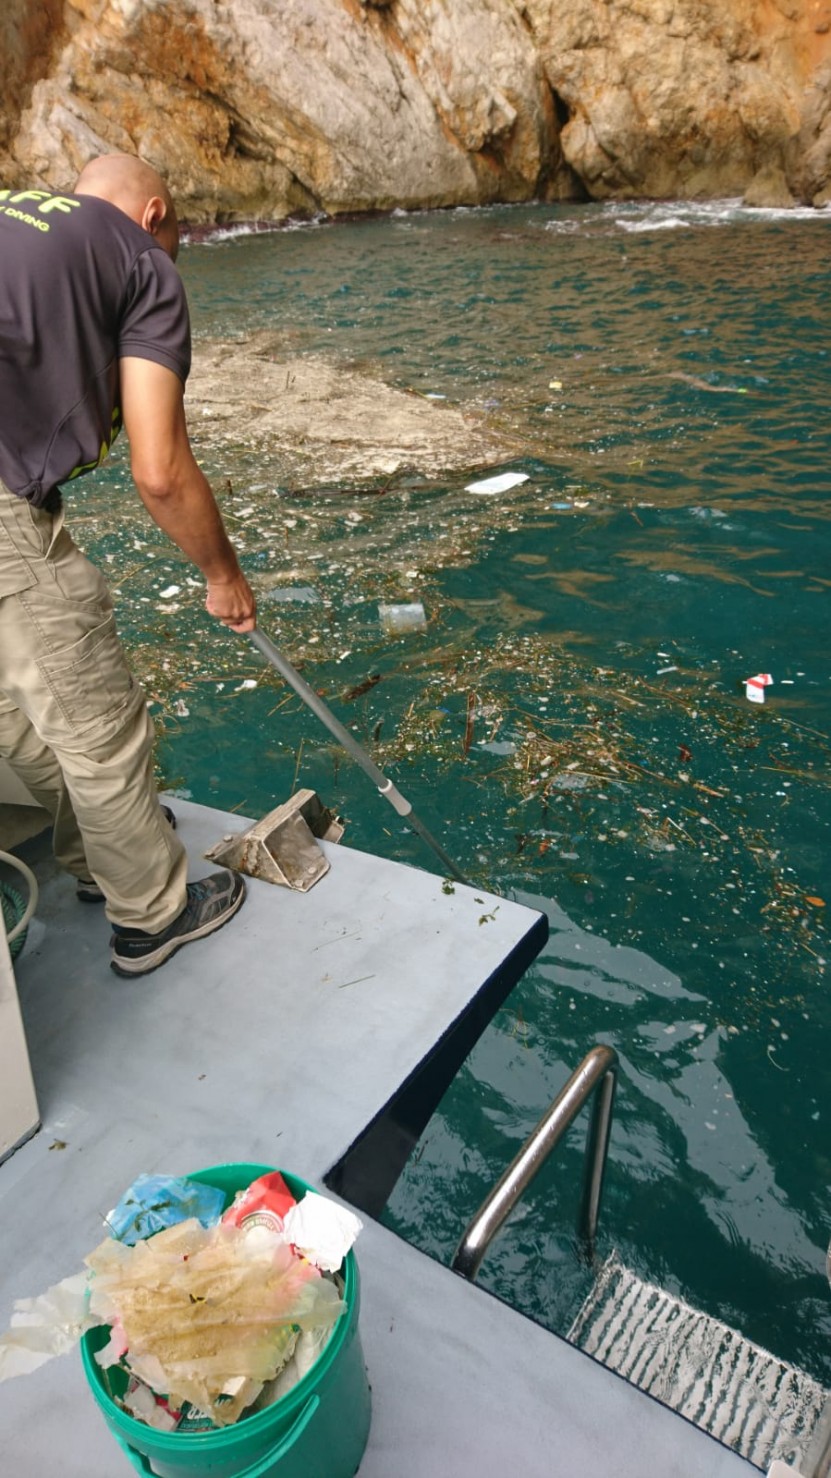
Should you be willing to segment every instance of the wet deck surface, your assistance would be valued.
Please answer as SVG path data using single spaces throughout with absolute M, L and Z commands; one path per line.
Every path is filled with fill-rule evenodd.
M 182 1173 L 228 1160 L 277 1164 L 318 1185 L 351 1145 L 388 1107 L 403 1083 L 423 1080 L 428 1097 L 432 1064 L 484 1024 L 545 939 L 545 924 L 538 914 L 463 886 L 445 894 L 441 878 L 346 849 L 326 847 L 333 869 L 307 896 L 253 882 L 243 911 L 221 934 L 184 949 L 163 969 L 139 981 L 119 981 L 108 968 L 108 927 L 102 910 L 77 904 L 71 880 L 56 875 L 47 857 L 36 864 L 42 899 L 16 972 L 44 1128 L 0 1168 L 0 1327 L 6 1328 L 14 1298 L 34 1294 L 77 1270 L 102 1235 L 102 1218 L 138 1172 Z M 518 1468 L 528 1478 L 611 1473 L 630 1478 L 734 1478 L 757 1471 L 589 1359 L 367 1220 L 356 1249 L 363 1285 L 361 1332 L 373 1393 L 373 1424 L 360 1478 L 431 1478 L 437 1474 L 490 1478 Z M 114 1478 L 129 1471 L 88 1394 L 78 1356 L 71 1355 L 0 1388 L 3 1469 L 19 1478 Z M 211 869 L 200 854 L 240 820 L 176 801 L 194 877 Z

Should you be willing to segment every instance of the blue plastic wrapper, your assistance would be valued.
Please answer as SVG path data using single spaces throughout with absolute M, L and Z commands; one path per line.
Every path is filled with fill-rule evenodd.
M 194 1217 L 207 1229 L 220 1219 L 225 1207 L 225 1195 L 223 1191 L 196 1181 L 160 1175 L 139 1175 L 106 1219 L 112 1236 L 130 1246 L 166 1228 Z

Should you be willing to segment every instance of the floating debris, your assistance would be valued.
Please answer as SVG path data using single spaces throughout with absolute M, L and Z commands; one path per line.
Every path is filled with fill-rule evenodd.
M 797 771 L 803 784 L 827 788 L 831 783 L 831 741 L 823 734 L 803 731 L 779 714 L 766 719 L 762 740 L 755 716 L 737 708 L 727 683 L 715 682 L 711 668 L 693 669 L 678 663 L 672 684 L 608 665 L 592 666 L 538 633 L 505 633 L 480 650 L 436 649 L 408 671 L 421 685 L 387 742 L 379 745 L 376 757 L 385 768 L 416 753 L 432 757 L 445 777 L 461 775 L 473 789 L 501 785 L 509 801 L 505 820 L 524 818 L 523 839 L 534 833 L 533 816 L 545 830 L 536 847 L 540 869 L 582 858 L 588 850 L 668 860 L 688 887 L 731 900 L 729 909 L 708 909 L 708 932 L 733 937 L 737 913 L 744 911 L 771 951 L 778 942 L 787 960 L 796 949 L 824 969 L 827 939 L 821 895 L 805 884 L 775 841 L 776 831 L 759 825 L 759 776 L 767 769 L 778 777 Z M 486 731 L 464 750 L 471 713 L 487 717 Z M 701 778 L 690 770 L 693 750 L 674 736 L 679 726 L 695 738 Z M 736 791 L 751 762 L 754 781 L 747 803 Z M 549 852 L 554 811 L 560 847 Z M 771 761 L 765 768 L 758 750 L 763 740 Z M 615 865 L 610 855 L 602 870 Z
M 321 598 L 315 589 L 309 586 L 301 587 L 275 587 L 265 592 L 260 598 L 267 601 L 280 602 L 319 603 Z
M 374 688 L 382 679 L 381 673 L 374 673 L 362 682 L 347 690 L 343 695 L 344 701 L 353 701 L 359 697 L 363 696 Z
M 509 472 L 490 478 L 467 484 L 465 490 L 476 494 L 495 495 L 509 490 L 529 480 L 529 474 Z
M 568 907 L 571 888 L 603 887 L 607 878 L 656 874 L 706 899 L 709 937 L 762 937 L 769 954 L 779 947 L 781 973 L 792 978 L 794 957 L 821 976 L 827 957 L 827 911 L 807 900 L 819 897 L 824 880 L 806 872 L 806 854 L 784 851 L 776 814 L 829 784 L 829 740 L 779 713 L 736 701 L 735 667 L 720 675 L 715 664 L 663 637 L 641 650 L 612 640 L 599 667 L 589 659 L 580 630 L 555 640 L 538 610 L 501 588 L 465 600 L 449 594 L 441 572 L 475 564 L 493 539 L 515 531 L 520 522 L 566 531 L 566 523 L 551 510 L 560 477 L 524 486 L 513 498 L 472 498 L 458 475 L 431 482 L 419 474 L 402 472 L 357 524 L 346 481 L 323 496 L 310 486 L 288 491 L 278 460 L 234 452 L 235 482 L 226 477 L 219 506 L 245 533 L 244 565 L 260 600 L 291 604 L 289 657 L 325 695 L 365 699 L 356 718 L 380 763 L 420 764 L 443 784 L 468 787 L 478 820 L 489 810 L 493 827 L 482 866 L 511 873 L 517 835 L 535 838 L 523 850 L 522 880 L 541 875 Z M 209 702 L 260 688 L 246 703 L 246 723 L 263 724 L 269 758 L 285 762 L 288 782 L 299 759 L 295 700 L 238 638 L 213 626 L 211 641 L 191 568 L 175 558 L 140 506 L 111 496 L 128 462 L 117 445 L 105 475 L 74 487 L 71 525 L 80 525 L 88 552 L 99 562 L 107 558 L 119 601 L 118 618 L 133 669 L 145 689 L 160 736 L 178 741 L 184 716 L 175 704 L 197 710 L 193 694 L 205 683 Z M 590 478 L 566 483 L 558 501 L 604 515 L 658 506 L 627 491 L 623 504 Z M 593 585 L 569 584 L 546 546 L 526 580 L 557 578 L 564 593 L 599 605 Z M 376 612 L 416 610 L 409 633 L 429 631 L 432 639 L 394 644 Z M 153 591 L 161 567 L 188 596 L 178 614 Z M 377 695 L 366 684 L 382 667 L 385 680 Z M 222 488 L 219 471 L 206 461 L 206 472 Z M 182 783 L 176 769 L 161 780 Z
M 752 702 L 762 704 L 765 700 L 765 687 L 774 683 L 771 674 L 759 674 L 751 678 L 745 680 L 746 697 Z
M 405 604 L 383 604 L 378 607 L 379 615 L 383 629 L 389 635 L 398 635 L 406 632 L 426 630 L 427 622 L 424 606 L 420 603 L 407 603 Z

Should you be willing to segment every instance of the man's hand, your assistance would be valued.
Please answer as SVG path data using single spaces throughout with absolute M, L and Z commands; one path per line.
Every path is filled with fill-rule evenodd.
M 233 581 L 209 581 L 205 604 L 209 613 L 236 632 L 246 633 L 254 630 L 256 625 L 256 602 L 245 576 L 241 574 Z

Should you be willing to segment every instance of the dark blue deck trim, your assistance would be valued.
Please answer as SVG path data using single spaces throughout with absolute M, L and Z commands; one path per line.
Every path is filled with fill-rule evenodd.
M 325 1185 L 353 1205 L 375 1217 L 382 1211 L 413 1149 L 465 1059 L 525 971 L 532 964 L 548 941 L 548 919 L 540 913 L 530 930 L 488 978 L 471 1001 L 357 1139 L 324 1176 Z

